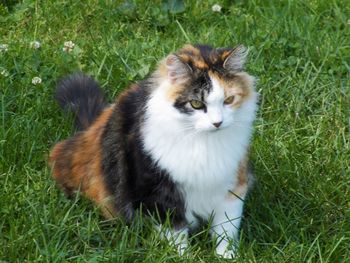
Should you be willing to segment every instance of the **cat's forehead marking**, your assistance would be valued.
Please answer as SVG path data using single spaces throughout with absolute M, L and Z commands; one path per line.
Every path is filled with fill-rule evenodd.
M 227 57 L 231 54 L 233 49 L 227 48 L 216 49 L 209 46 L 203 45 L 186 45 L 176 53 L 181 59 L 184 62 L 188 64 L 193 68 L 201 70 L 219 70 L 223 68 L 223 64 Z
M 225 96 L 229 96 L 232 92 L 232 90 L 236 85 L 235 81 L 225 79 L 218 74 L 217 74 L 214 72 L 209 72 L 209 76 L 213 83 L 214 83 L 218 86 L 223 90 Z
M 205 61 L 202 55 L 201 54 L 200 50 L 191 45 L 187 45 L 179 51 L 178 55 L 181 59 L 183 62 L 187 63 L 191 66 L 193 66 L 201 70 L 204 70 L 209 68 L 208 64 Z
M 223 102 L 225 95 L 224 89 L 218 81 L 214 78 L 210 77 L 210 78 L 212 85 L 212 91 L 210 92 L 209 93 L 207 97 L 207 103 L 214 103 Z

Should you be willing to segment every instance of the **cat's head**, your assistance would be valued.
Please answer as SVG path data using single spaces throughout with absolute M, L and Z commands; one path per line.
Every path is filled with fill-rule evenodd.
M 163 81 L 161 87 L 166 92 L 166 98 L 175 110 L 173 112 L 177 120 L 181 121 L 187 126 L 199 131 L 217 131 L 232 126 L 238 119 L 242 118 L 242 114 L 241 110 L 249 101 L 255 105 L 256 103 L 256 94 L 254 90 L 254 78 L 244 71 L 244 65 L 247 57 L 248 51 L 244 46 L 238 46 L 234 48 L 220 48 L 216 49 L 209 46 L 201 45 L 186 45 L 182 49 L 175 53 L 169 55 L 162 61 L 158 70 L 158 75 Z

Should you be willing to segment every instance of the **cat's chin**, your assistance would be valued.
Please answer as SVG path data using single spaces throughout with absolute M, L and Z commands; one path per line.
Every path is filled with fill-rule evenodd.
M 210 129 L 209 132 L 214 133 L 218 132 L 222 130 L 222 128 L 213 128 L 215 129 Z

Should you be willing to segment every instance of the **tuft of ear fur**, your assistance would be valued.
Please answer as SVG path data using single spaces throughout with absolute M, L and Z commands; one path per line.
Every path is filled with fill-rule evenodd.
M 165 63 L 166 67 L 168 71 L 168 75 L 167 73 L 169 79 L 172 84 L 181 84 L 187 81 L 192 71 L 191 67 L 186 63 L 181 60 L 178 56 L 174 54 L 171 54 L 166 58 Z
M 223 67 L 227 70 L 232 73 L 235 73 L 243 71 L 245 62 L 246 62 L 247 57 L 248 53 L 248 49 L 244 46 L 242 45 L 238 45 L 240 46 L 235 47 L 228 56 L 225 60 L 223 64 Z

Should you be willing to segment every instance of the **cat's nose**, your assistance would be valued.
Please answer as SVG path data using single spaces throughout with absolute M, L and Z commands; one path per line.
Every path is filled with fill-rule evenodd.
M 216 122 L 212 124 L 217 128 L 219 128 L 222 123 L 222 120 L 221 122 Z

